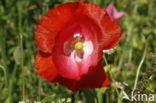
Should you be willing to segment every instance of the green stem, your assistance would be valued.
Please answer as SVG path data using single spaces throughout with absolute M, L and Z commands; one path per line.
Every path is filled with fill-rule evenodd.
M 8 61 L 7 57 L 6 44 L 7 44 L 6 41 L 6 33 L 5 30 L 3 34 L 2 32 L 0 35 L 0 54 L 2 58 L 1 57 L 2 61 L 2 65 L 4 65 L 0 67 L 4 70 L 5 76 L 5 86 L 7 89 L 8 85 L 8 77 L 9 75 L 7 65 L 7 61 Z M 3 30 L 4 29 L 1 25 L 0 28 Z M 1 31 L 1 30 L 0 29 L 0 31 Z
M 4 66 L 0 65 L 0 69 L 1 67 L 4 73 L 5 81 L 5 87 L 7 87 L 7 75 L 6 68 Z
M 76 93 L 72 94 L 72 99 L 71 103 L 77 103 L 78 98 L 78 94 L 80 93 Z
M 23 66 L 24 68 L 24 61 L 23 48 L 23 37 L 21 33 L 20 33 L 19 37 L 20 35 L 20 45 L 19 43 L 21 50 L 22 53 L 21 58 L 21 62 L 20 67 L 22 71 L 22 97 L 24 101 L 25 98 L 25 88 L 24 75 L 25 72 Z
M 40 78 L 39 80 L 38 83 L 39 81 L 38 86 L 38 92 L 39 96 L 38 94 L 38 100 L 41 100 L 41 89 L 42 87 L 41 86 L 42 82 Z
M 108 64 L 107 60 L 105 56 L 103 56 L 105 64 L 108 65 Z
M 118 103 L 121 103 L 121 101 L 120 101 L 120 96 L 119 95 L 121 94 L 119 93 L 118 89 L 115 87 L 115 90 L 118 96 L 118 100 L 119 102 Z M 115 83 L 115 80 L 113 78 L 112 74 L 110 70 L 108 70 L 108 73 L 109 73 L 112 82 Z M 106 65 L 108 65 L 108 63 L 106 57 L 104 56 L 103 58 L 104 58 L 104 61 L 105 61 Z M 111 66 L 111 65 L 110 65 Z M 111 68 L 111 67 L 110 67 Z
M 106 94 L 106 103 L 109 103 L 109 96 L 110 95 Z
M 103 93 L 99 92 L 101 91 L 99 89 L 97 92 L 97 97 L 98 103 L 103 103 Z
M 142 66 L 146 56 L 147 46 L 147 44 L 146 44 L 142 58 L 137 69 L 137 72 L 134 85 L 133 90 L 134 91 L 136 89 L 137 85 L 140 72 Z
M 14 65 L 14 68 L 12 73 L 10 77 L 13 78 L 9 80 L 9 92 L 8 99 L 9 97 L 9 102 L 12 102 L 13 100 L 13 89 L 15 85 L 14 85 L 16 80 L 14 79 L 16 78 L 15 75 L 16 77 L 17 67 L 18 69 L 17 65 Z
M 23 47 L 23 39 L 22 30 L 23 32 L 22 27 L 22 9 L 19 3 L 17 4 L 18 18 L 18 27 L 19 41 L 19 46 L 21 50 L 21 55 L 22 53 L 21 58 L 20 68 L 22 71 L 22 75 L 21 73 L 22 77 L 21 76 L 22 79 L 22 99 L 25 100 L 25 86 L 24 77 L 25 71 L 23 67 L 24 67 L 24 60 Z
M 132 55 L 133 49 L 132 47 L 129 52 L 128 64 L 129 63 L 131 63 L 132 59 Z

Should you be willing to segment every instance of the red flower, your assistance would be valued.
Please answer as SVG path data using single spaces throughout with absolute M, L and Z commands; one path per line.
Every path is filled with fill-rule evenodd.
M 110 82 L 103 69 L 101 64 L 102 58 L 102 49 L 109 49 L 115 47 L 118 43 L 122 37 L 122 33 L 120 27 L 116 23 L 116 22 L 109 17 L 105 10 L 94 4 L 89 3 L 85 2 L 75 2 L 63 4 L 51 10 L 40 20 L 39 24 L 36 29 L 35 35 L 35 39 L 38 47 L 40 51 L 36 57 L 36 64 L 35 64 L 37 71 L 40 75 L 40 76 L 49 81 L 53 83 L 58 83 L 63 85 L 70 89 L 70 90 L 75 91 L 79 90 L 83 88 L 96 88 L 103 87 L 111 83 Z

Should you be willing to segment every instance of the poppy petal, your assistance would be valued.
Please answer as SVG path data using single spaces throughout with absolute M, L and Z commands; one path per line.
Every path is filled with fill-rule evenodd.
M 53 81 L 51 82 L 58 83 L 65 86 L 74 92 L 75 92 L 82 89 L 87 88 L 98 88 L 106 86 L 110 84 L 111 83 L 108 77 L 104 71 L 102 67 L 102 65 L 99 65 L 96 67 L 97 68 L 90 71 L 85 75 L 82 76 L 81 80 L 77 80 L 64 78 L 61 76 L 60 75 Z
M 69 4 L 63 5 L 58 7 L 51 10 L 44 16 L 43 16 L 39 22 L 39 26 L 36 29 L 35 35 L 35 39 L 37 43 L 38 48 L 43 52 L 46 53 L 52 53 L 53 46 L 55 41 L 54 41 L 56 36 L 58 35 L 58 31 L 59 33 L 63 28 L 71 19 L 73 15 L 72 16 L 73 11 L 77 4 L 77 3 L 71 5 L 70 2 Z
M 54 38 L 52 37 L 52 33 L 44 27 L 40 25 L 38 26 L 37 26 L 35 34 L 35 39 L 38 47 L 42 52 L 47 53 L 51 53 L 52 51 L 52 49 L 54 45 Z
M 108 77 L 102 67 L 102 65 L 98 64 L 100 65 L 96 65 L 98 66 L 93 68 L 96 68 L 92 70 L 86 75 L 84 75 L 82 79 L 78 84 L 80 84 L 80 86 L 78 86 L 82 89 L 83 88 L 98 88 L 106 86 L 110 84 L 109 78 Z
M 110 18 L 106 11 L 107 10 L 105 10 L 101 8 L 97 5 L 88 3 L 80 3 L 79 7 L 77 11 L 78 12 L 82 14 L 87 16 L 94 21 L 94 22 L 99 28 L 99 33 L 97 35 L 99 42 L 99 47 L 100 45 L 102 49 L 109 49 L 115 47 L 119 42 L 123 36 L 122 37 L 122 32 L 120 27 L 116 22 L 116 21 Z
M 48 56 L 42 53 L 38 53 L 40 54 L 37 54 L 35 61 L 35 67 L 39 75 L 46 80 L 51 81 L 58 75 L 57 70 L 54 65 L 52 60 L 52 56 Z
M 119 42 L 122 38 L 123 37 L 121 29 L 119 25 L 117 25 L 115 21 L 111 19 L 108 15 L 105 15 L 105 16 L 101 22 L 103 33 L 103 38 L 101 40 L 101 44 L 103 49 L 107 49 L 114 48 Z

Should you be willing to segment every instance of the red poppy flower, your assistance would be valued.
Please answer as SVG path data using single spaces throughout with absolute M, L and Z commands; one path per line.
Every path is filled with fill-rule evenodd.
M 94 4 L 89 3 L 85 2 L 74 2 L 70 3 L 63 4 L 57 7 L 50 10 L 46 15 L 42 17 L 36 29 L 35 35 L 35 39 L 38 47 L 40 51 L 36 57 L 36 62 L 35 66 L 40 76 L 49 81 L 53 83 L 58 83 L 63 85 L 70 89 L 70 90 L 75 91 L 79 90 L 83 88 L 96 88 L 103 87 L 111 83 L 110 82 L 105 72 L 104 71 L 101 63 L 102 59 L 102 49 L 110 49 L 116 46 L 122 37 L 122 33 L 120 27 L 116 23 L 116 22 L 109 17 L 105 10 Z

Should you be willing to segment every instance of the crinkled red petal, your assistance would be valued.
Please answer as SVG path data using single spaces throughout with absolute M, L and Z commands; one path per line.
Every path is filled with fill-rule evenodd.
M 77 3 L 71 4 L 73 3 L 67 3 L 69 4 L 62 5 L 50 10 L 46 15 L 42 17 L 39 23 L 39 26 L 37 26 L 35 34 L 35 39 L 38 47 L 42 52 L 47 53 L 52 53 L 53 46 L 54 44 L 55 38 L 58 34 L 61 30 L 62 32 L 62 28 L 64 28 L 74 15 L 72 13 L 74 12 L 75 8 L 77 5 Z
M 119 43 L 123 36 L 122 33 L 120 26 L 116 24 L 117 23 L 113 20 L 107 15 L 105 15 L 101 22 L 103 32 L 103 36 L 100 42 L 102 46 L 101 45 L 102 49 L 110 49 L 115 47 Z
M 54 39 L 56 38 L 53 38 L 52 32 L 48 30 L 44 27 L 40 25 L 38 26 L 37 26 L 35 34 L 35 39 L 38 47 L 42 52 L 47 53 L 51 53 L 52 51 L 52 49 L 54 45 Z
M 120 27 L 116 22 L 116 21 L 110 18 L 107 13 L 106 10 L 105 10 L 94 4 L 87 3 L 81 2 L 77 10 L 77 12 L 83 15 L 86 15 L 87 16 L 94 21 L 97 26 L 98 26 L 100 31 L 99 30 L 99 34 L 97 34 L 98 39 L 99 43 L 99 45 L 101 48 L 102 49 L 109 49 L 114 47 L 118 44 L 122 37 L 122 32 Z
M 55 78 L 58 74 L 57 70 L 53 63 L 52 58 L 52 56 L 49 56 L 42 53 L 38 53 L 40 54 L 37 54 L 35 61 L 35 67 L 39 75 L 46 80 L 51 81 Z

